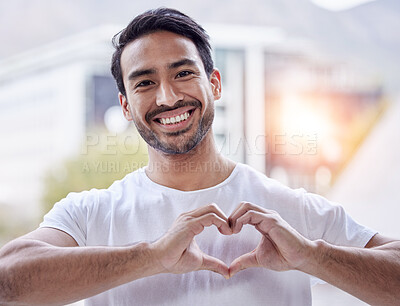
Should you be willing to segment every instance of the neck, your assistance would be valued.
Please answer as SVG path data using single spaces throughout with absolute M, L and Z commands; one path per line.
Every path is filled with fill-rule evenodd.
M 217 185 L 226 179 L 232 172 L 235 166 L 234 162 L 224 157 L 217 151 L 211 130 L 194 149 L 189 152 L 184 154 L 167 154 L 149 147 L 149 163 L 146 169 L 146 173 L 151 180 L 159 184 L 172 188 L 185 191 L 204 189 Z

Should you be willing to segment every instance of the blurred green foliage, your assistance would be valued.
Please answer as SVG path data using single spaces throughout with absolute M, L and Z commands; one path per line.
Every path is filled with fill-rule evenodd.
M 52 208 L 54 204 L 63 198 L 70 192 L 78 192 L 95 188 L 101 189 L 109 187 L 114 181 L 122 178 L 129 173 L 146 165 L 148 161 L 147 147 L 144 141 L 137 135 L 128 134 L 120 135 L 114 135 L 103 133 L 92 133 L 87 135 L 80 154 L 60 165 L 54 165 L 45 176 L 45 184 L 43 200 L 43 212 L 46 213 Z
M 2 247 L 5 243 L 9 241 L 25 234 L 31 231 L 36 228 L 37 224 L 36 220 L 32 220 L 31 216 L 24 214 L 22 214 L 20 210 L 16 210 L 13 206 L 0 203 L 0 247 Z

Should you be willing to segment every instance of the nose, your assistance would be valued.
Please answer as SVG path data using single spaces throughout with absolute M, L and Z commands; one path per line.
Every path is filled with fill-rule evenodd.
M 161 82 L 157 91 L 156 104 L 159 106 L 163 105 L 172 106 L 178 101 L 183 100 L 183 94 L 178 91 L 173 85 L 168 82 Z

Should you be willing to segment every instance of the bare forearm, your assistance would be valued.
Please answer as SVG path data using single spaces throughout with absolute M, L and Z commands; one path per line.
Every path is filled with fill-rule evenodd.
M 320 278 L 342 289 L 372 305 L 396 305 L 400 300 L 400 242 L 393 242 L 381 247 L 369 249 L 341 247 L 334 246 L 322 241 L 317 241 L 313 255 L 314 260 L 301 269 L 305 272 Z
M 56 247 L 43 242 L 18 240 L 0 252 L 0 304 L 7 303 L 14 304 L 42 304 L 67 303 L 94 295 L 114 287 L 133 280 L 158 273 L 157 269 L 152 260 L 148 244 L 144 243 L 129 247 Z

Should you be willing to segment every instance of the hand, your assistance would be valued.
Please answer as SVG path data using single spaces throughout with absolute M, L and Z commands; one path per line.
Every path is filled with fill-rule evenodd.
M 277 271 L 281 271 L 293 269 L 298 269 L 306 262 L 313 242 L 305 238 L 301 235 L 286 222 L 282 219 L 278 213 L 274 211 L 265 209 L 250 203 L 242 202 L 229 217 L 229 223 L 234 234 L 239 233 L 245 224 L 252 224 L 262 235 L 261 240 L 256 249 L 235 259 L 230 266 L 230 278 L 239 271 L 251 267 L 262 267 Z
M 227 218 L 216 204 L 210 204 L 183 214 L 178 217 L 165 235 L 157 241 L 153 243 L 153 247 L 156 259 L 160 264 L 162 268 L 162 272 L 166 272 L 180 274 L 198 270 L 209 270 L 220 274 L 226 278 L 229 278 L 229 269 L 225 263 L 218 259 L 208 255 L 202 252 L 195 241 L 194 237 L 203 231 L 205 227 L 215 225 L 221 234 L 228 235 L 233 233 L 227 222 Z

